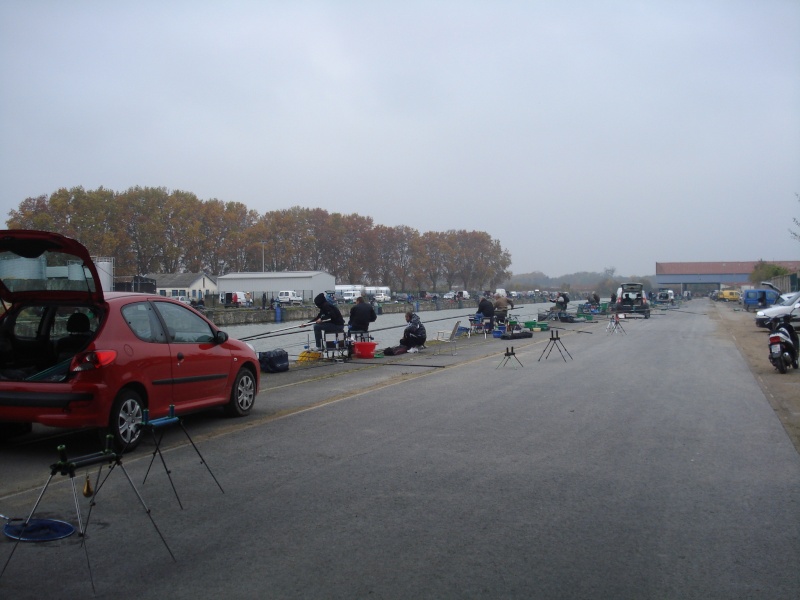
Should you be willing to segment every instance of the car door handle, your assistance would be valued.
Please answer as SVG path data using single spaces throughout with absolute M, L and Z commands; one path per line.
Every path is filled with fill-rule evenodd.
M 184 354 L 181 352 L 180 351 L 177 355 L 177 358 L 179 363 L 183 361 L 184 359 Z

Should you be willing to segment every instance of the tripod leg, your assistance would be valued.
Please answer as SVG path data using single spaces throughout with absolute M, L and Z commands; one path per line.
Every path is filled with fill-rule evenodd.
M 149 509 L 134 484 L 121 462 L 117 462 L 124 473 L 142 506 L 155 529 L 173 560 L 176 561 L 173 553 L 172 552 L 154 520 Z
M 197 447 L 194 443 L 191 437 L 181 421 L 180 425 L 189 441 L 201 460 L 201 463 L 204 464 L 209 473 L 212 477 L 219 488 L 224 494 L 224 490 L 216 478 L 205 460 Z
M 182 511 L 183 507 L 177 491 L 177 490 L 171 477 L 171 473 L 166 464 L 163 454 L 160 449 L 160 444 L 163 439 L 164 434 L 162 430 L 157 440 L 156 439 L 155 431 L 152 431 L 154 441 L 156 445 L 156 449 L 150 462 L 151 466 L 157 453 L 161 461 L 169 480 L 174 493 Z M 146 473 L 143 483 L 146 481 L 147 475 Z M 148 471 L 149 473 L 149 466 Z
M 95 592 L 95 588 L 93 580 L 93 575 L 85 536 L 86 530 L 83 528 L 80 509 L 75 482 L 74 474 L 71 472 L 70 477 L 74 501 L 78 517 L 80 536 L 81 534 L 81 544 L 83 547 L 87 563 L 87 567 L 93 592 Z M 86 526 L 88 527 L 88 516 Z
M 8 557 L 0 573 L 0 578 L 3 575 L 20 541 L 22 534 L 29 523 L 51 481 L 55 473 L 56 472 L 51 472 L 51 473 L 36 501 L 32 509 L 24 523 L 19 536 L 16 540 Z
M 98 471 L 96 487 L 93 495 L 93 499 L 89 506 L 89 510 L 87 514 L 86 523 L 82 533 L 81 534 L 83 537 L 83 532 L 87 529 L 91 516 L 93 508 L 96 503 L 97 496 L 107 480 L 113 471 L 114 465 L 108 468 L 108 471 L 104 478 L 100 482 L 100 477 L 102 469 L 102 465 Z
M 152 427 L 148 427 L 150 430 L 153 440 L 156 449 L 153 451 L 151 459 L 143 479 L 143 485 L 144 485 L 151 469 L 157 453 L 159 448 L 159 443 L 156 437 L 154 429 Z
M 574 360 L 574 359 L 568 351 L 564 345 L 562 341 L 561 344 L 562 349 L 563 347 L 564 353 L 565 351 L 570 358 L 570 359 Z

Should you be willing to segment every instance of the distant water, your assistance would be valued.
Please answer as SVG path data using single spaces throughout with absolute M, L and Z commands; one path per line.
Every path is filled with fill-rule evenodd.
M 311 325 L 300 327 L 301 321 L 292 321 L 283 323 L 270 323 L 230 326 L 221 328 L 234 338 L 243 339 L 253 345 L 258 352 L 281 348 L 286 350 L 290 357 L 296 358 L 307 346 L 314 346 L 313 329 Z M 461 320 L 461 326 L 468 326 L 468 317 L 476 312 L 475 306 L 466 306 L 461 309 L 448 309 L 436 311 L 422 311 L 418 313 L 427 333 L 428 339 L 435 339 L 438 331 L 451 331 L 457 321 Z M 371 324 L 370 332 L 379 348 L 398 345 L 405 323 L 404 313 L 379 315 L 376 322 Z M 539 311 L 551 307 L 551 303 L 521 305 L 510 312 L 522 321 L 535 319 Z M 345 304 L 343 314 L 347 322 L 349 308 Z

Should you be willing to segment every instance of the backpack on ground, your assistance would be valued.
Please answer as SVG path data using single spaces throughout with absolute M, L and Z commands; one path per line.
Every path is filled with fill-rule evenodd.
M 402 345 L 399 345 L 394 347 L 387 347 L 383 352 L 385 356 L 393 356 L 403 354 L 407 352 L 408 348 Z
M 272 373 L 289 371 L 289 366 L 288 353 L 281 348 L 258 353 L 259 361 L 262 372 Z

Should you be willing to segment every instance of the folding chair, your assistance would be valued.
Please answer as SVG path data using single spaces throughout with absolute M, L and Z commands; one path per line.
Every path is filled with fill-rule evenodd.
M 443 344 L 451 344 L 451 355 L 455 354 L 457 349 L 456 344 L 457 338 L 459 334 L 459 329 L 461 321 L 457 321 L 449 335 L 447 331 L 441 331 L 437 332 L 437 341 Z M 438 351 L 441 346 L 437 343 L 434 354 L 438 354 Z
M 493 317 L 484 317 L 483 322 L 482 320 L 481 328 L 484 334 L 485 339 L 492 334 L 493 330 Z
M 468 338 L 474 333 L 481 333 L 483 326 L 483 321 L 482 316 L 475 315 L 473 316 L 469 316 L 469 321 Z

